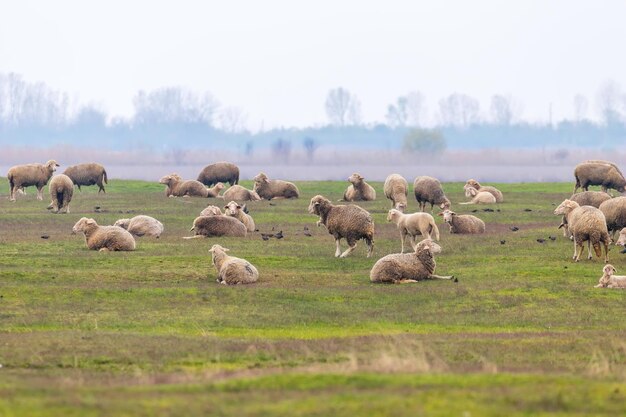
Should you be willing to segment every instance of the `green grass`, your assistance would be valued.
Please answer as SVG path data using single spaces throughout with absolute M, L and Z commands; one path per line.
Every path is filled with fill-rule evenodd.
M 572 245 L 556 228 L 561 220 L 551 212 L 571 192 L 572 184 L 496 184 L 504 194 L 506 202 L 485 213 L 482 206 L 453 206 L 458 213 L 476 212 L 487 224 L 487 233 L 480 236 L 455 236 L 441 226 L 443 252 L 437 258 L 437 273 L 457 275 L 459 282 L 429 282 L 399 286 L 372 285 L 368 273 L 377 258 L 400 250 L 396 226 L 385 221 L 389 203 L 383 196 L 381 183 L 374 183 L 380 199 L 360 204 L 375 216 L 375 257 L 368 260 L 363 242 L 349 259 L 334 259 L 334 242 L 324 228 L 315 228 L 316 217 L 307 213 L 308 200 L 317 193 L 338 201 L 347 185 L 343 182 L 300 182 L 301 200 L 248 203 L 260 232 L 283 231 L 285 239 L 263 241 L 256 232 L 243 239 L 232 238 L 184 240 L 197 213 L 209 203 L 224 205 L 221 200 L 167 199 L 160 184 L 115 180 L 99 196 L 92 187 L 76 191 L 69 216 L 47 213 L 47 201 L 37 202 L 33 189 L 10 204 L 6 180 L 0 182 L 0 416 L 95 415 L 389 415 L 457 415 L 617 415 L 626 413 L 625 292 L 595 289 L 603 264 L 600 260 L 571 262 Z M 94 217 L 101 225 L 138 214 L 150 214 L 163 222 L 166 230 L 160 240 L 139 238 L 136 252 L 104 254 L 87 250 L 82 236 L 70 235 L 72 226 L 81 216 Z M 252 286 L 217 286 L 208 248 L 215 242 L 257 265 L 261 280 Z M 443 185 L 452 202 L 464 201 L 461 182 Z M 626 266 L 626 257 L 613 247 L 611 261 L 620 271 Z M 540 245 L 536 238 L 558 237 Z M 409 200 L 409 211 L 416 210 L 414 200 Z M 314 236 L 302 234 L 306 225 Z

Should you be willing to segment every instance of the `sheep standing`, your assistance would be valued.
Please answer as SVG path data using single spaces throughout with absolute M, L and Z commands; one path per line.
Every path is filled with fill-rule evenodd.
M 626 227 L 626 197 L 615 197 L 604 202 L 599 206 L 599 210 L 604 214 L 608 231 L 614 237 L 616 232 L 620 231 L 622 228 Z
M 587 192 L 590 185 L 600 185 L 604 193 L 610 188 L 614 189 L 621 193 L 626 192 L 626 180 L 617 165 L 607 161 L 595 160 L 591 160 L 580 163 L 575 167 L 574 174 L 576 181 L 574 193 L 581 187 Z
M 257 201 L 262 199 L 257 192 L 247 189 L 239 185 L 233 185 L 224 192 L 223 197 L 225 201 Z
M 216 162 L 218 163 L 211 164 L 205 167 L 198 175 L 197 180 L 205 185 L 210 186 L 219 182 L 228 183 L 232 186 L 238 184 L 240 171 L 238 167 L 234 164 L 229 162 Z
M 472 215 L 459 215 L 447 209 L 438 214 L 443 216 L 445 222 L 449 225 L 450 233 L 455 234 L 481 234 L 485 232 L 485 223 L 477 217 Z
M 455 276 L 439 276 L 434 274 L 436 263 L 433 255 L 441 252 L 441 247 L 436 243 L 429 239 L 425 239 L 416 245 L 415 252 L 404 254 L 390 254 L 378 260 L 374 265 L 370 273 L 370 281 L 376 283 L 412 283 L 429 279 L 439 279 L 452 280 Z
M 200 216 L 196 218 L 190 231 L 194 231 L 196 235 L 189 237 L 184 237 L 184 239 L 189 239 L 226 236 L 235 237 L 245 237 L 247 233 L 247 230 L 245 225 L 237 219 L 229 216 L 219 215 L 214 215 L 212 216 Z
M 414 191 L 415 197 L 419 205 L 421 211 L 426 211 L 426 204 L 431 203 L 431 213 L 434 205 L 437 205 L 444 209 L 450 208 L 450 200 L 446 197 L 440 182 L 435 178 L 427 176 L 419 176 L 414 181 Z
M 432 234 L 438 241 L 440 237 L 438 228 L 432 215 L 421 212 L 410 214 L 405 214 L 395 208 L 388 211 L 387 221 L 395 222 L 400 233 L 401 241 L 401 253 L 404 253 L 404 243 L 407 236 L 411 236 L 409 241 L 414 251 L 417 244 L 416 240 L 416 236 L 420 235 L 424 236 L 428 239 L 432 239 Z
M 566 199 L 555 209 L 554 215 L 566 215 L 569 230 L 573 236 L 574 244 L 574 254 L 573 259 L 578 262 L 586 240 L 589 246 L 588 255 L 588 259 L 592 259 L 591 250 L 592 245 L 597 256 L 600 257 L 602 253 L 601 244 L 604 244 L 605 254 L 605 262 L 608 262 L 608 246 L 610 242 L 605 216 L 600 209 L 589 206 L 579 206 L 576 202 Z
M 343 200 L 346 201 L 374 201 L 376 198 L 376 193 L 373 187 L 366 183 L 364 179 L 361 175 L 357 173 L 353 173 L 347 180 L 352 184 L 348 187 L 344 193 Z
M 311 199 L 308 209 L 309 213 L 319 215 L 320 219 L 316 225 L 324 224 L 331 235 L 335 238 L 336 248 L 335 257 L 347 257 L 356 247 L 357 241 L 363 238 L 368 246 L 368 257 L 372 256 L 374 244 L 373 238 L 374 234 L 374 224 L 371 215 L 365 210 L 355 205 L 334 205 L 327 199 L 321 195 L 317 195 Z M 349 246 L 347 250 L 342 253 L 340 249 L 340 239 L 345 238 Z
M 149 236 L 159 238 L 164 230 L 163 224 L 155 218 L 145 215 L 139 215 L 129 219 L 119 219 L 113 224 L 126 230 L 134 236 L 142 237 L 145 236 Z
M 244 284 L 248 284 L 256 282 L 259 276 L 258 270 L 250 263 L 243 259 L 227 255 L 228 249 L 216 244 L 212 246 L 209 251 L 212 255 L 212 262 L 218 272 L 217 282 L 225 285 Z
M 276 198 L 299 198 L 299 190 L 293 183 L 280 180 L 271 180 L 262 172 L 253 177 L 255 182 L 253 190 L 262 198 L 269 200 Z
M 406 209 L 407 205 L 408 187 L 408 183 L 405 178 L 398 174 L 391 174 L 386 179 L 383 186 L 385 197 L 392 201 L 392 207 L 402 212 Z
M 24 188 L 33 185 L 37 187 L 37 200 L 43 200 L 43 196 L 42 189 L 48 182 L 59 165 L 55 160 L 50 160 L 44 164 L 40 164 L 36 163 L 14 166 L 10 168 L 7 174 L 7 178 L 9 182 L 10 192 L 10 201 L 16 201 L 15 194 L 19 190 L 24 191 Z
M 85 163 L 76 165 L 69 166 L 63 173 L 72 179 L 73 184 L 77 185 L 78 189 L 81 190 L 81 186 L 85 186 L 98 185 L 99 188 L 98 193 L 102 192 L 106 193 L 103 183 L 108 183 L 107 173 L 103 165 L 96 163 Z
M 166 185 L 166 196 L 171 197 L 185 197 L 194 196 L 206 198 L 211 197 L 216 197 L 220 189 L 223 188 L 223 184 L 219 187 L 221 183 L 210 189 L 206 187 L 200 182 L 193 180 L 184 180 L 177 174 L 174 173 L 163 177 L 159 181 L 159 183 Z
M 206 208 L 201 211 L 200 215 L 203 216 L 216 216 L 221 215 L 223 214 L 220 208 L 214 205 L 208 205 Z
M 598 285 L 594 286 L 597 288 L 613 288 L 626 289 L 626 276 L 617 276 L 613 274 L 618 271 L 610 264 L 606 264 L 603 269 L 603 274 L 599 281 Z
M 111 251 L 134 251 L 136 245 L 133 236 L 123 228 L 115 226 L 99 226 L 94 219 L 83 217 L 73 226 L 72 233 L 84 232 L 85 240 L 87 247 L 91 250 L 98 250 L 102 252 Z
M 51 198 L 51 203 L 48 208 L 52 209 L 54 213 L 58 213 L 62 210 L 65 210 L 65 213 L 69 213 L 69 204 L 73 195 L 73 181 L 66 175 L 60 174 L 53 177 L 49 185 L 49 191 Z
M 491 193 L 486 191 L 479 191 L 475 188 L 471 187 L 466 190 L 466 196 L 473 196 L 472 200 L 468 202 L 461 202 L 460 205 L 479 204 L 495 204 L 497 201 L 496 197 Z
M 225 214 L 232 217 L 237 219 L 245 225 L 248 232 L 252 232 L 255 231 L 255 225 L 254 221 L 251 216 L 243 211 L 242 206 L 234 201 L 230 201 L 225 207 Z
M 488 192 L 492 194 L 495 198 L 497 203 L 503 203 L 503 195 L 501 191 L 494 187 L 490 186 L 482 186 L 479 182 L 474 179 L 469 179 L 464 186 L 464 189 L 466 197 L 471 197 L 472 195 L 469 190 L 472 188 L 480 192 Z

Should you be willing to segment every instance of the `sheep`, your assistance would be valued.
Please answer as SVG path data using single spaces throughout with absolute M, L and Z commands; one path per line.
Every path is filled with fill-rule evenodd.
M 331 235 L 335 238 L 336 248 L 335 257 L 347 257 L 356 247 L 358 240 L 364 239 L 368 247 L 368 257 L 372 256 L 374 245 L 374 223 L 370 214 L 365 210 L 358 206 L 352 204 L 348 205 L 334 205 L 327 199 L 320 195 L 316 195 L 311 200 L 308 209 L 308 213 L 320 216 L 320 220 L 316 223 L 319 227 L 323 223 Z M 340 249 L 340 241 L 344 237 L 350 247 L 342 253 Z
M 352 184 L 348 187 L 344 193 L 343 200 L 346 201 L 374 201 L 376 198 L 376 193 L 373 187 L 366 183 L 363 177 L 358 173 L 353 173 L 347 180 Z
M 479 204 L 495 204 L 497 201 L 496 197 L 491 193 L 486 191 L 480 191 L 473 187 L 469 187 L 466 191 L 466 196 L 473 196 L 472 200 L 468 202 L 461 202 L 460 205 Z
M 433 254 L 441 252 L 441 247 L 436 243 L 429 239 L 425 239 L 417 244 L 413 253 L 401 254 L 390 254 L 378 260 L 371 269 L 370 276 L 370 281 L 374 283 L 392 283 L 396 284 L 411 283 L 429 279 L 436 279 L 453 280 L 455 276 L 440 276 L 434 274 L 436 263 Z
M 216 197 L 221 189 L 223 188 L 223 184 L 219 183 L 212 188 L 209 189 L 199 182 L 194 180 L 184 180 L 177 174 L 173 173 L 160 178 L 159 183 L 167 185 L 166 192 L 166 196 L 171 197 L 183 197 L 194 196 L 207 198 L 210 197 Z
M 225 201 L 256 201 L 261 200 L 261 198 L 256 191 L 249 190 L 239 185 L 233 185 L 224 192 L 223 197 Z
M 198 181 L 209 187 L 219 182 L 227 182 L 232 186 L 238 184 L 239 178 L 239 169 L 235 164 L 228 162 L 216 162 L 218 163 L 211 164 L 202 169 L 197 178 Z
M 160 237 L 164 230 L 163 224 L 155 218 L 145 215 L 139 215 L 129 219 L 120 219 L 115 222 L 114 225 L 122 228 L 128 231 L 134 236 L 140 237 L 147 236 L 158 238 Z
M 82 185 L 89 186 L 94 185 L 98 185 L 99 188 L 98 193 L 102 192 L 107 193 L 102 183 L 108 183 L 107 173 L 103 165 L 96 163 L 85 163 L 67 167 L 63 173 L 69 177 L 78 188 L 80 191 Z
M 606 221 L 607 228 L 612 237 L 614 237 L 616 233 L 626 226 L 626 197 L 615 197 L 604 202 L 599 206 L 599 210 L 604 214 Z
M 83 232 L 85 236 L 85 240 L 87 247 L 91 250 L 99 250 L 100 252 L 115 251 L 131 251 L 135 250 L 136 244 L 134 238 L 128 231 L 116 226 L 99 226 L 94 219 L 83 217 L 73 226 L 72 233 L 75 234 L 79 232 Z
M 200 216 L 196 218 L 190 231 L 194 231 L 196 235 L 189 237 L 184 237 L 184 239 L 189 239 L 215 237 L 229 236 L 232 237 L 245 237 L 247 233 L 247 230 L 245 225 L 237 219 L 229 216 L 219 215 L 212 216 Z
M 398 174 L 391 174 L 386 179 L 383 186 L 385 197 L 392 201 L 392 207 L 402 212 L 406 209 L 407 205 L 408 187 L 408 183 L 405 178 Z
M 60 174 L 53 177 L 49 185 L 49 191 L 51 198 L 51 203 L 48 208 L 53 210 L 54 213 L 58 213 L 64 209 L 65 213 L 69 213 L 69 204 L 72 198 L 73 192 L 73 181 L 66 175 Z
M 573 194 L 569 199 L 576 202 L 581 206 L 587 205 L 599 208 L 603 202 L 612 198 L 608 193 L 599 191 L 584 191 L 584 192 Z
M 227 255 L 226 252 L 230 250 L 217 244 L 214 244 L 209 251 L 212 255 L 212 262 L 218 272 L 217 282 L 225 285 L 244 284 L 248 284 L 256 282 L 259 276 L 258 270 L 251 264 L 247 261 L 243 259 Z
M 242 210 L 242 206 L 234 201 L 230 201 L 225 207 L 225 214 L 232 217 L 237 219 L 245 225 L 248 232 L 252 232 L 255 231 L 255 225 L 254 221 L 250 215 L 246 213 Z
M 55 160 L 50 160 L 43 164 L 39 164 L 37 163 L 13 166 L 9 170 L 7 174 L 7 178 L 9 182 L 10 190 L 10 201 L 15 202 L 16 198 L 15 193 L 19 190 L 24 191 L 24 188 L 33 185 L 37 187 L 37 200 L 43 200 L 43 194 L 42 189 L 48 182 L 59 165 Z
M 610 264 L 606 264 L 603 269 L 603 274 L 599 281 L 598 285 L 594 286 L 597 288 L 613 288 L 626 289 L 626 276 L 617 276 L 613 274 L 618 271 Z
M 626 180 L 618 167 L 611 162 L 598 160 L 591 160 L 580 163 L 575 167 L 574 174 L 576 180 L 574 194 L 580 187 L 587 192 L 590 185 L 600 185 L 603 192 L 605 192 L 610 188 L 622 193 L 626 192 Z
M 406 237 L 410 236 L 411 240 L 408 240 L 414 251 L 416 246 L 416 236 L 421 235 L 425 236 L 428 239 L 432 239 L 431 232 L 438 241 L 440 237 L 438 228 L 432 215 L 420 212 L 411 214 L 404 214 L 400 211 L 396 209 L 391 209 L 388 213 L 387 220 L 395 223 L 400 232 L 401 242 L 401 253 L 404 253 L 404 242 Z
M 450 233 L 455 234 L 481 234 L 485 232 L 485 223 L 477 217 L 472 215 L 458 215 L 454 212 L 448 209 L 438 214 L 443 217 L 444 221 L 449 225 Z
M 472 196 L 469 191 L 470 188 L 474 188 L 480 192 L 488 192 L 492 194 L 495 198 L 497 203 L 503 203 L 503 195 L 501 191 L 494 187 L 490 186 L 482 186 L 479 182 L 474 179 L 469 179 L 464 186 L 464 189 L 466 197 L 470 197 Z
M 254 177 L 254 181 L 255 183 L 253 189 L 261 198 L 269 200 L 276 198 L 299 198 L 299 190 L 293 183 L 280 180 L 270 180 L 265 173 L 261 172 Z
M 600 244 L 604 244 L 605 254 L 605 262 L 609 262 L 608 255 L 608 246 L 610 240 L 605 217 L 600 209 L 590 206 L 580 206 L 572 200 L 566 199 L 554 211 L 554 215 L 565 215 L 569 229 L 573 237 L 574 243 L 574 251 L 573 260 L 578 262 L 585 242 L 588 241 L 588 259 L 592 258 L 591 247 L 592 245 L 597 256 L 600 257 L 602 253 Z
M 208 205 L 206 208 L 201 211 L 200 215 L 203 216 L 218 216 L 223 214 L 220 208 L 214 205 Z
M 440 206 L 443 209 L 449 209 L 451 204 L 450 201 L 445 195 L 440 182 L 435 178 L 427 176 L 420 176 L 415 178 L 414 183 L 414 191 L 415 197 L 419 205 L 421 211 L 426 211 L 426 204 L 431 203 L 431 213 L 435 204 Z
M 614 244 L 621 246 L 625 246 L 626 248 L 626 228 L 624 228 L 620 231 L 619 236 L 617 242 Z

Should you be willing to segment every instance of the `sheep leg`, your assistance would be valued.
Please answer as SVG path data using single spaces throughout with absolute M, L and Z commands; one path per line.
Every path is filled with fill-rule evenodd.
M 406 237 L 406 233 L 402 232 L 400 232 L 401 242 L 401 253 L 404 253 L 404 242 Z
M 341 253 L 340 257 L 345 258 L 343 257 L 347 257 L 350 253 L 354 251 L 357 245 L 356 241 L 351 243 L 353 244 L 349 244 L 352 242 L 348 242 L 349 246 L 347 250 L 342 253 Z
M 441 276 L 433 274 L 429 275 L 428 279 L 435 279 L 450 280 L 454 279 L 454 275 L 450 276 Z
M 416 283 L 419 281 L 412 279 L 401 279 L 394 281 L 394 284 L 401 284 L 412 283 Z
M 608 253 L 609 249 L 609 244 L 608 242 L 604 242 L 605 256 L 605 263 L 608 263 L 609 261 Z
M 208 236 L 200 235 L 193 235 L 195 236 L 187 237 L 183 237 L 183 239 L 192 239 L 201 238 L 205 238 Z
M 104 248 L 99 249 L 99 252 L 109 252 L 109 249 L 106 247 L 102 247 Z
M 43 187 L 38 187 L 37 190 L 37 200 L 43 201 Z
M 575 249 L 578 249 L 574 258 L 575 262 L 578 262 L 581 254 L 584 248 L 584 242 L 580 242 L 582 243 L 575 243 L 576 246 Z
M 341 254 L 340 243 L 340 239 L 335 239 L 336 247 L 335 257 L 339 257 Z
M 592 248 L 591 240 L 588 240 L 588 260 L 589 260 L 593 259 Z

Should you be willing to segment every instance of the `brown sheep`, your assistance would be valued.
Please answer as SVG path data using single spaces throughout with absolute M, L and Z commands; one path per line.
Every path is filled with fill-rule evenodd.
M 587 192 L 590 185 L 600 185 L 604 193 L 610 188 L 622 193 L 626 192 L 626 180 L 618 167 L 611 162 L 598 160 L 590 160 L 581 163 L 576 166 L 574 172 L 576 181 L 574 193 L 581 187 Z
M 427 176 L 418 176 L 414 181 L 414 191 L 415 197 L 419 205 L 421 211 L 426 211 L 426 204 L 431 203 L 431 213 L 434 205 L 438 205 L 441 209 L 448 209 L 451 204 L 449 199 L 445 195 L 440 182 L 435 178 Z
M 386 179 L 383 186 L 385 197 L 392 201 L 392 208 L 396 209 L 403 213 L 407 206 L 408 187 L 408 183 L 405 178 L 398 174 L 391 174 Z
M 37 163 L 14 166 L 10 168 L 7 174 L 7 178 L 9 182 L 10 190 L 10 201 L 16 201 L 15 194 L 17 191 L 29 186 L 36 186 L 38 191 L 37 196 L 37 200 L 43 200 L 43 195 L 42 190 L 52 176 L 58 166 L 61 166 L 54 160 L 50 160 L 44 164 Z
M 54 213 L 58 213 L 62 210 L 65 210 L 65 213 L 69 213 L 69 204 L 72 198 L 73 192 L 73 181 L 66 175 L 60 174 L 53 177 L 49 185 L 49 191 L 51 198 L 51 203 L 48 208 L 53 210 Z
M 166 191 L 166 196 L 171 197 L 186 197 L 193 196 L 206 198 L 211 197 L 216 197 L 222 187 L 223 189 L 223 184 L 219 183 L 214 187 L 210 189 L 206 187 L 200 182 L 193 180 L 184 180 L 177 174 L 174 173 L 163 177 L 158 182 L 167 186 Z
M 240 174 L 239 169 L 235 164 L 228 162 L 216 162 L 218 163 L 211 164 L 205 167 L 198 175 L 197 180 L 205 185 L 210 186 L 219 182 L 228 183 L 232 186 L 238 183 Z
M 464 187 L 466 197 L 470 197 L 472 196 L 468 190 L 472 187 L 480 192 L 490 192 L 495 198 L 497 204 L 503 202 L 503 195 L 501 191 L 494 187 L 490 186 L 482 186 L 479 182 L 474 179 L 468 179 Z
M 445 222 L 449 225 L 450 233 L 453 234 L 481 234 L 485 232 L 485 222 L 473 215 L 458 215 L 454 212 L 447 209 L 437 215 L 443 216 Z
M 554 214 L 566 216 L 569 229 L 573 237 L 574 243 L 574 261 L 578 262 L 585 242 L 588 241 L 588 259 L 592 259 L 591 250 L 592 245 L 599 258 L 602 253 L 601 243 L 604 247 L 605 251 L 605 262 L 609 262 L 608 255 L 608 247 L 610 240 L 605 217 L 600 209 L 590 206 L 579 206 L 576 202 L 566 199 L 555 209 Z
M 608 230 L 612 237 L 614 237 L 616 232 L 619 232 L 622 228 L 626 227 L 626 197 L 615 197 L 604 202 L 599 206 L 599 210 L 604 214 Z
M 212 216 L 200 216 L 196 218 L 190 231 L 194 231 L 195 235 L 191 237 L 184 237 L 184 239 L 188 239 L 214 237 L 228 236 L 235 237 L 245 237 L 247 233 L 246 226 L 239 220 L 233 217 L 222 215 L 214 215 Z
M 87 247 L 91 250 L 98 250 L 102 252 L 111 251 L 134 251 L 136 245 L 133 236 L 123 228 L 115 226 L 99 226 L 94 219 L 83 217 L 75 224 L 72 230 L 73 235 L 79 232 L 84 232 Z
M 352 184 L 348 187 L 344 193 L 343 200 L 346 201 L 374 201 L 376 198 L 376 193 L 373 187 L 366 183 L 364 179 L 361 175 L 357 173 L 353 173 L 347 180 Z
M 293 183 L 280 180 L 270 180 L 265 173 L 261 172 L 254 177 L 255 184 L 253 189 L 261 198 L 269 200 L 276 198 L 299 198 L 299 190 Z
M 99 188 L 98 193 L 102 192 L 106 193 L 103 183 L 108 183 L 107 174 L 103 165 L 96 163 L 84 163 L 68 167 L 63 173 L 69 177 L 80 191 L 82 186 L 98 185 Z
M 233 185 L 224 192 L 223 197 L 225 201 L 232 201 L 230 200 L 239 201 L 254 201 L 261 200 L 261 198 L 255 191 L 249 190 L 239 185 Z

